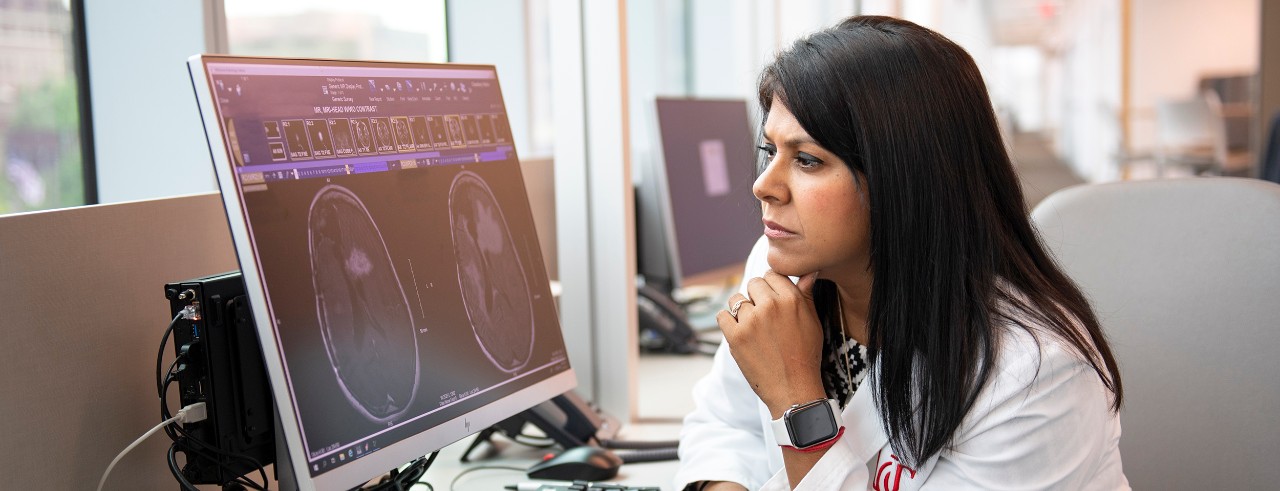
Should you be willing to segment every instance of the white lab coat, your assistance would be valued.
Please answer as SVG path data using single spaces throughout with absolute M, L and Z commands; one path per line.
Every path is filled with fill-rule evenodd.
M 1129 486 L 1122 469 L 1118 443 L 1121 431 L 1118 416 L 1110 410 L 1110 395 L 1092 368 L 1065 346 L 1042 334 L 1039 342 L 1020 327 L 1006 329 L 990 380 L 957 431 L 954 444 L 913 470 L 901 464 L 888 442 L 870 387 L 876 375 L 875 365 L 841 415 L 847 430 L 797 486 L 797 490 L 854 490 L 899 491 L 923 489 L 944 490 L 1128 490 Z M 736 481 L 750 489 L 773 490 L 790 489 L 780 452 L 769 425 L 770 414 L 743 377 L 726 344 L 719 347 L 711 372 L 694 386 L 695 410 L 685 418 L 680 438 L 680 465 L 675 482 L 677 491 L 692 481 Z M 745 279 L 762 275 L 767 268 L 762 240 L 753 251 L 746 267 Z

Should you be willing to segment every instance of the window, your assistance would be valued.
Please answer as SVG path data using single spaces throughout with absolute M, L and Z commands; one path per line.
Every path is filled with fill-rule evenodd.
M 0 0 L 0 214 L 73 206 L 94 201 L 91 182 L 86 187 L 85 155 L 81 142 L 81 115 L 76 67 L 78 53 L 72 3 L 67 0 Z
M 275 0 L 267 3 L 257 0 L 224 0 L 229 53 L 242 55 L 287 56 L 350 59 L 443 62 L 448 58 L 444 0 L 366 0 L 354 2 L 347 0 Z

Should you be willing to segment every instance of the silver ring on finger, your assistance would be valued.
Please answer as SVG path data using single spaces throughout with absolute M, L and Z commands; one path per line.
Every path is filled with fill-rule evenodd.
M 732 304 L 728 310 L 729 314 L 736 320 L 738 319 L 738 313 L 740 308 L 743 303 L 749 302 L 749 298 L 743 298 L 736 301 Z

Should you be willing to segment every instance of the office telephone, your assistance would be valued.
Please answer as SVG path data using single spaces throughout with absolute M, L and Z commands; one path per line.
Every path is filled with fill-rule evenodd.
M 647 351 L 687 354 L 702 351 L 696 333 L 682 307 L 669 295 L 650 285 L 645 284 L 637 286 L 637 298 L 639 337 L 640 348 Z
M 471 453 L 482 443 L 490 442 L 492 435 L 500 432 L 514 441 L 521 442 L 530 435 L 523 432 L 526 425 L 534 426 L 557 446 L 567 449 L 584 446 L 592 446 L 616 450 L 623 463 L 649 462 L 677 459 L 677 441 L 636 441 L 614 440 L 621 425 L 618 419 L 588 402 L 574 391 L 570 391 L 520 413 L 480 432 L 463 454 L 462 461 L 469 462 Z

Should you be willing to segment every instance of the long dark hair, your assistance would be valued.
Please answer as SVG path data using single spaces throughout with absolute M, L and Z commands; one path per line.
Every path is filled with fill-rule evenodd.
M 871 269 L 873 285 L 868 316 L 869 355 L 878 362 L 879 377 L 870 384 L 892 445 L 916 466 L 950 445 L 956 431 L 990 377 L 1004 325 L 1017 324 L 1037 335 L 1044 330 L 1074 348 L 1091 366 L 1114 397 L 1112 411 L 1118 411 L 1123 395 L 1117 365 L 1087 299 L 1047 254 L 1029 220 L 1022 192 L 1001 137 L 985 86 L 975 62 L 962 48 L 935 32 L 906 21 L 885 17 L 853 17 L 797 41 L 764 69 L 758 87 L 759 102 L 766 115 L 775 100 L 785 105 L 814 140 L 852 167 L 870 210 Z M 832 284 L 820 281 L 814 296 L 820 316 L 829 327 L 837 299 Z

